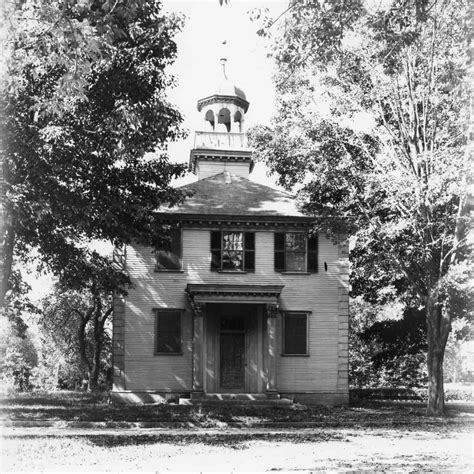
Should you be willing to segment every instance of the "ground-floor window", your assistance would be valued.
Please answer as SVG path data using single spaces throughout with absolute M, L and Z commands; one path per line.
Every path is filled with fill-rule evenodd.
M 283 355 L 308 355 L 308 313 L 302 312 L 284 312 L 282 318 L 282 333 L 283 337 L 282 346 L 282 351 Z
M 182 354 L 182 338 L 181 334 L 182 324 L 182 310 L 178 309 L 154 309 L 155 317 L 155 354 Z

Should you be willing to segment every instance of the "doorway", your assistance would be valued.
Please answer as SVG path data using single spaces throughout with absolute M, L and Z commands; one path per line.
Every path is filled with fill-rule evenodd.
M 245 387 L 246 343 L 246 317 L 241 314 L 233 314 L 231 312 L 221 314 L 220 321 L 220 355 L 219 359 L 220 373 L 220 387 L 226 391 L 244 391 Z

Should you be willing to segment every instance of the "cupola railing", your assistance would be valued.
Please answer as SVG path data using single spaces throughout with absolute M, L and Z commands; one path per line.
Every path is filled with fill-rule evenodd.
M 244 133 L 220 132 L 207 132 L 197 131 L 195 133 L 194 148 L 198 149 L 201 148 L 208 148 L 229 149 L 233 150 L 238 149 L 248 149 L 248 144 L 247 135 Z

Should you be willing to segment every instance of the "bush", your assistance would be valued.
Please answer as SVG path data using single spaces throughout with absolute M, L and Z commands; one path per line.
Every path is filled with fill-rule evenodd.
M 421 400 L 422 398 L 414 390 L 403 387 L 398 388 L 388 387 L 383 387 L 379 388 L 352 389 L 350 389 L 350 399 L 353 400 Z

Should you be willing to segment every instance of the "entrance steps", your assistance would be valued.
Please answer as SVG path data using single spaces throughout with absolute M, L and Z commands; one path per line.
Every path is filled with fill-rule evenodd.
M 288 407 L 293 405 L 293 401 L 286 398 L 281 398 L 279 394 L 275 393 L 268 394 L 266 393 L 196 393 L 192 392 L 190 398 L 179 398 L 179 404 L 182 405 L 220 406 L 253 406 L 270 407 L 279 406 Z

